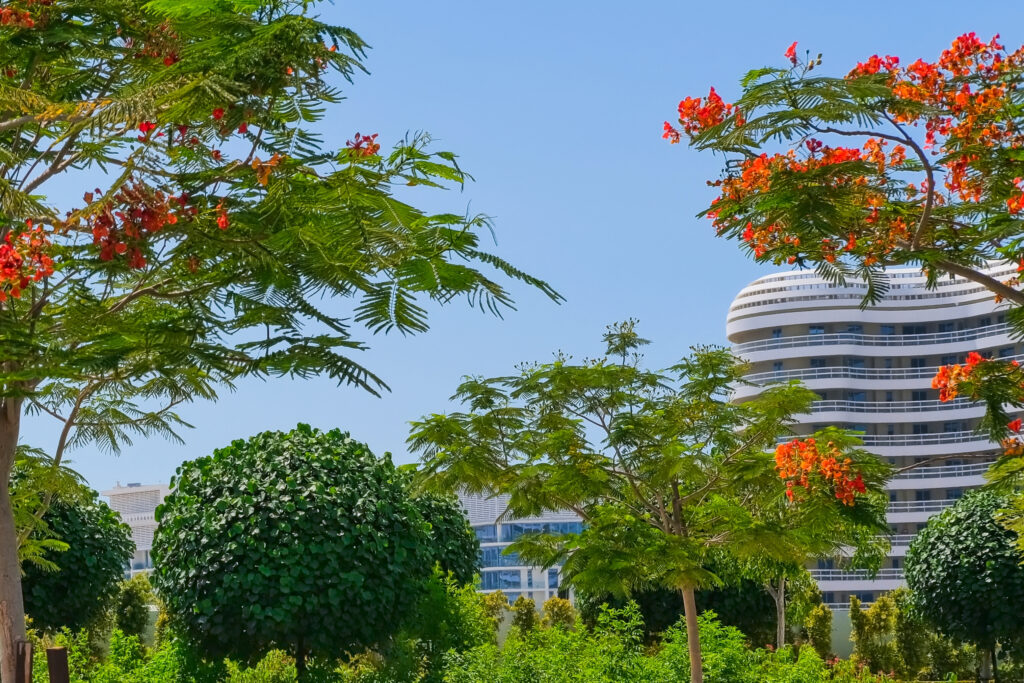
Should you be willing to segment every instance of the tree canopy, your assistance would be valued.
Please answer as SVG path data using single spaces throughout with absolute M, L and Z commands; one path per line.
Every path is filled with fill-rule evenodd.
M 1015 545 L 1016 535 L 998 522 L 998 512 L 1008 504 L 1006 499 L 990 491 L 976 490 L 969 492 L 953 506 L 930 519 L 926 527 L 915 536 L 907 553 L 905 574 L 915 610 L 938 630 L 951 638 L 977 645 L 981 651 L 991 651 L 997 643 L 1010 646 L 1024 635 L 1020 617 L 1024 609 L 1024 571 Z
M 89 491 L 83 496 L 69 500 L 59 499 L 54 502 L 43 517 L 48 533 L 67 544 L 66 550 L 49 554 L 47 561 L 54 566 L 42 567 L 34 563 L 26 563 L 22 585 L 26 610 L 36 628 L 50 632 L 66 627 L 73 631 L 94 625 L 111 610 L 127 567 L 135 550 L 130 528 L 121 522 L 120 516 L 101 501 L 95 491 Z
M 393 466 L 388 455 L 378 460 L 367 447 L 337 429 L 324 433 L 301 424 L 290 433 L 266 432 L 181 465 L 173 481 L 174 489 L 157 511 L 159 524 L 153 547 L 155 569 L 151 581 L 181 633 L 207 657 L 253 660 L 278 647 L 294 653 L 301 671 L 307 654 L 335 658 L 380 644 L 398 631 L 415 608 L 436 561 L 465 571 L 467 554 L 477 552 L 476 539 L 442 534 L 457 527 L 436 523 L 461 513 L 451 502 L 432 497 L 425 515 L 411 494 L 409 478 Z M 444 553 L 450 549 L 455 555 L 449 563 Z
M 661 586 L 683 592 L 694 663 L 700 661 L 693 590 L 718 583 L 718 578 L 706 569 L 711 552 L 722 551 L 735 557 L 770 556 L 783 561 L 805 556 L 809 549 L 836 548 L 822 530 L 841 519 L 856 520 L 878 530 L 884 502 L 878 492 L 887 470 L 877 459 L 859 449 L 856 438 L 838 429 L 776 445 L 779 436 L 788 433 L 794 415 L 807 411 L 815 395 L 796 383 L 769 386 L 755 399 L 742 403 L 729 402 L 730 388 L 743 381 L 744 366 L 724 348 L 699 348 L 663 373 L 644 368 L 639 350 L 646 344 L 630 321 L 607 328 L 604 357 L 577 362 L 562 354 L 550 363 L 525 364 L 515 376 L 467 379 L 454 394 L 469 411 L 430 415 L 414 423 L 409 443 L 423 458 L 422 476 L 428 485 L 509 494 L 509 512 L 523 518 L 548 510 L 573 510 L 586 522 L 579 535 L 526 535 L 513 546 L 522 557 L 548 566 L 561 562 L 564 581 L 586 592 L 627 594 L 636 589 Z M 813 523 L 790 525 L 766 510 L 779 508 Z M 700 680 L 701 666 L 694 666 L 693 680 Z
M 63 0 L 6 6 L 0 45 L 0 212 L 0 554 L 0 600 L 9 606 L 0 621 L 0 650 L 8 653 L 23 636 L 16 535 L 7 490 L 23 413 L 54 419 L 57 446 L 49 455 L 58 466 L 68 448 L 91 445 L 114 451 L 138 436 L 175 436 L 183 425 L 174 408 L 187 401 L 216 398 L 217 389 L 245 376 L 325 376 L 377 393 L 387 388 L 383 378 L 353 357 L 366 346 L 361 335 L 394 330 L 409 334 L 427 330 L 429 309 L 465 296 L 471 305 L 499 314 L 512 306 L 510 279 L 560 299 L 550 287 L 482 247 L 491 227 L 488 217 L 461 212 L 428 213 L 411 204 L 428 191 L 461 186 L 469 178 L 452 153 L 434 149 L 427 135 L 387 141 L 354 131 L 341 149 L 328 146 L 321 131 L 329 106 L 343 100 L 339 86 L 364 71 L 365 43 L 352 29 L 326 24 L 315 15 L 316 3 L 303 0 Z M 3 681 L 11 680 L 13 657 L 3 657 Z
M 987 42 L 970 33 L 959 36 L 934 62 L 919 59 L 906 65 L 898 57 L 873 55 L 841 77 L 822 74 L 823 58 L 792 44 L 784 53 L 788 66 L 753 69 L 741 79 L 739 97 L 729 104 L 712 87 L 707 97 L 686 97 L 678 105 L 678 124 L 664 123 L 664 137 L 674 144 L 686 136 L 692 148 L 723 153 L 727 161 L 722 177 L 711 182 L 721 192 L 703 214 L 711 219 L 718 235 L 734 240 L 758 261 L 813 267 L 830 281 L 841 282 L 852 275 L 868 284 L 864 300 L 875 303 L 889 288 L 884 266 L 911 264 L 923 266 L 933 286 L 943 274 L 975 281 L 1018 306 L 1024 303 L 1016 278 L 1006 282 L 980 271 L 987 261 L 1024 262 L 1024 242 L 1020 241 L 1024 188 L 1019 171 L 1024 152 L 1024 129 L 1017 90 L 1024 81 L 1024 47 L 1009 52 L 996 37 Z M 1010 320 L 1024 329 L 1024 313 L 1011 311 Z

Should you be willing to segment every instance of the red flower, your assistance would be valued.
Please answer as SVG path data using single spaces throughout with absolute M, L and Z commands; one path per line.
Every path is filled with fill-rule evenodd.
M 211 153 L 212 158 L 216 161 L 221 161 L 222 159 L 222 153 L 218 150 L 212 150 Z
M 217 107 L 212 112 L 212 116 L 214 120 L 221 120 L 223 117 L 225 112 L 223 108 Z
M 156 124 L 152 122 L 148 121 L 144 121 L 139 125 L 139 129 L 144 135 L 149 133 L 156 128 Z
M 967 354 L 966 361 L 966 366 L 972 369 L 979 363 L 984 360 L 982 356 L 976 352 L 972 351 Z
M 217 220 L 216 220 L 218 228 L 225 230 L 229 227 L 230 223 L 223 201 L 221 201 L 216 208 L 218 212 Z
M 798 60 L 796 56 L 796 51 L 797 43 L 795 40 L 789 47 L 784 54 L 785 57 L 790 60 L 793 65 L 796 65 Z
M 240 125 L 238 129 L 238 133 L 243 134 L 247 133 L 248 129 L 247 123 L 243 121 Z
M 1018 418 L 1007 424 L 1007 428 L 1011 431 L 1017 433 L 1021 431 L 1022 426 L 1022 422 L 1021 418 Z

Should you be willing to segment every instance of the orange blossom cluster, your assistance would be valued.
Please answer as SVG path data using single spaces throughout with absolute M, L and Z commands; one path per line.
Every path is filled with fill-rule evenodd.
M 866 486 L 860 473 L 853 474 L 851 459 L 843 456 L 837 446 L 831 441 L 823 446 L 812 437 L 803 440 L 795 439 L 777 446 L 775 454 L 776 469 L 779 475 L 786 483 L 786 495 L 789 500 L 794 500 L 796 486 L 809 491 L 813 488 L 815 479 L 822 479 L 825 485 L 834 491 L 835 498 L 845 505 L 853 505 L 855 496 L 866 492 Z
M 31 220 L 26 222 L 26 230 L 17 233 L 8 232 L 0 245 L 0 302 L 6 301 L 8 297 L 20 298 L 21 291 L 27 288 L 31 282 L 47 277 L 53 273 L 53 263 L 47 252 L 50 242 L 41 226 L 34 226 Z

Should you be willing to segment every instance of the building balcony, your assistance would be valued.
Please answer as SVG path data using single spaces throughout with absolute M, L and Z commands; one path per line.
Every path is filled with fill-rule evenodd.
M 817 414 L 831 412 L 862 413 L 912 413 L 957 410 L 976 407 L 983 409 L 983 405 L 964 398 L 958 398 L 951 401 L 944 402 L 937 400 L 907 401 L 862 401 L 840 400 L 822 400 L 813 402 L 810 414 Z
M 732 350 L 737 355 L 781 349 L 847 345 L 871 347 L 900 347 L 950 344 L 1009 334 L 1009 327 L 1006 322 L 982 327 L 946 332 L 908 335 L 872 335 L 853 333 L 815 334 L 757 340 L 733 345 Z M 909 355 L 904 352 L 897 355 Z
M 955 465 L 935 466 L 925 466 L 899 473 L 891 479 L 887 487 L 890 490 L 907 490 L 920 489 L 973 487 L 983 485 L 985 481 L 984 476 L 992 463 L 986 455 L 986 461 Z
M 812 577 L 817 581 L 889 580 L 904 580 L 904 572 L 903 568 L 884 568 L 879 570 L 874 574 L 866 570 L 828 569 L 813 569 L 809 570 Z

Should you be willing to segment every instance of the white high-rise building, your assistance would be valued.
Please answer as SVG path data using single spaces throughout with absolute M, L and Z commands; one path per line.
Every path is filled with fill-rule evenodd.
M 551 512 L 537 517 L 523 518 L 505 518 L 510 497 L 503 495 L 489 497 L 473 494 L 460 494 L 459 499 L 481 544 L 481 592 L 493 592 L 500 589 L 512 603 L 521 595 L 534 600 L 538 609 L 549 598 L 557 596 L 560 588 L 560 573 L 557 567 L 547 568 L 524 564 L 516 554 L 502 554 L 509 544 L 527 532 L 564 533 L 579 533 L 582 529 L 582 522 L 576 514 L 570 511 Z
M 150 555 L 154 533 L 157 527 L 155 516 L 155 509 L 169 493 L 169 487 L 162 485 L 142 485 L 134 482 L 121 487 L 119 481 L 114 488 L 101 493 L 109 499 L 109 505 L 131 529 L 136 549 L 129 568 L 131 575 L 151 570 L 153 565 Z
M 967 489 L 984 483 L 983 474 L 999 448 L 975 429 L 985 409 L 962 398 L 942 403 L 930 383 L 940 365 L 963 362 L 967 353 L 974 350 L 989 358 L 1020 358 L 1024 348 L 1011 337 L 1003 310 L 989 290 L 964 278 L 943 279 L 930 291 L 919 269 L 889 270 L 890 289 L 878 304 L 860 308 L 867 285 L 856 281 L 837 287 L 812 272 L 793 272 L 762 277 L 743 289 L 736 297 L 728 312 L 727 335 L 735 354 L 751 363 L 747 379 L 755 384 L 737 388 L 734 401 L 754 397 L 764 383 L 797 379 L 819 394 L 810 414 L 799 416 L 798 433 L 805 434 L 830 424 L 864 432 L 864 447 L 898 468 L 931 461 L 894 477 L 889 486 L 888 520 L 892 533 L 892 550 L 882 570 L 872 579 L 861 572 L 845 571 L 825 562 L 812 570 L 828 603 L 845 608 L 852 593 L 869 603 L 882 593 L 903 585 L 903 562 L 909 542 L 931 516 L 953 504 Z M 998 265 L 985 272 L 1002 281 L 1017 275 L 1015 265 Z

